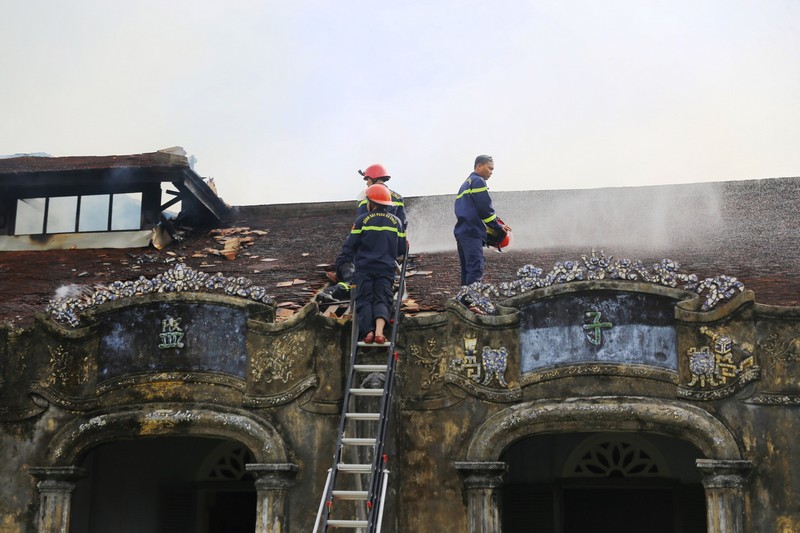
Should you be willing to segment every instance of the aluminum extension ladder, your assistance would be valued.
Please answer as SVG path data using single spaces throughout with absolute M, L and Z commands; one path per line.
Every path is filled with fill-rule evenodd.
M 325 532 L 336 528 L 364 533 L 380 533 L 389 472 L 387 468 L 388 458 L 383 451 L 391 402 L 394 377 L 398 355 L 395 346 L 405 285 L 405 273 L 408 260 L 407 251 L 401 267 L 390 320 L 391 334 L 383 345 L 359 343 L 356 315 L 357 310 L 353 301 L 350 362 L 332 467 L 328 471 L 327 479 L 320 503 L 313 532 Z M 385 363 L 363 362 L 382 352 L 386 354 Z M 375 386 L 380 380 L 381 375 L 383 379 L 383 388 Z

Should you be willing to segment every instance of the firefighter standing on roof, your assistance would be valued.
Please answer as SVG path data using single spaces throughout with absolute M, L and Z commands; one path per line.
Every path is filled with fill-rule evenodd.
M 379 164 L 374 164 L 368 167 L 366 171 L 359 171 L 368 187 L 377 183 L 385 184 L 391 177 L 385 167 Z M 395 191 L 389 189 L 391 196 L 392 204 L 389 211 L 397 216 L 403 225 L 404 229 L 407 228 L 407 221 L 403 198 Z M 359 202 L 357 208 L 357 216 L 367 212 L 367 200 L 365 196 L 364 198 L 359 198 Z
M 482 248 L 487 244 L 487 229 L 494 234 L 495 239 L 503 240 L 512 229 L 500 222 L 493 208 L 486 181 L 491 177 L 494 169 L 493 157 L 486 155 L 480 155 L 475 159 L 474 170 L 461 186 L 456 197 L 454 208 L 457 220 L 454 230 L 460 261 L 462 287 L 482 280 L 485 261 Z
M 351 261 L 354 265 L 355 303 L 359 337 L 363 336 L 363 342 L 385 344 L 384 328 L 389 319 L 393 300 L 393 287 L 397 258 L 405 254 L 407 243 L 403 224 L 397 216 L 391 213 L 392 199 L 389 189 L 384 184 L 374 184 L 366 189 L 367 212 L 357 218 L 349 236 L 342 248 L 337 261 Z

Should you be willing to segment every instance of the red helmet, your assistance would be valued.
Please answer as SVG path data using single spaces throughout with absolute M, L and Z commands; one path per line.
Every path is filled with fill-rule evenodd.
M 503 249 L 507 247 L 510 243 L 510 239 L 511 239 L 510 233 L 507 233 L 503 240 L 502 240 L 498 246 L 498 248 L 502 250 Z
M 510 243 L 510 233 L 504 230 L 500 232 L 488 226 L 486 229 L 487 233 L 487 238 L 486 245 L 490 247 L 497 248 L 499 251 L 507 247 Z M 506 224 L 499 218 L 496 220 L 503 226 Z
M 391 205 L 393 204 L 390 191 L 384 184 L 375 184 L 370 186 L 366 190 L 366 197 L 374 203 L 385 205 Z
M 382 179 L 387 182 L 391 177 L 388 172 L 383 165 L 377 164 L 373 164 L 364 171 L 359 170 L 359 172 L 363 177 L 364 180 L 371 179 Z

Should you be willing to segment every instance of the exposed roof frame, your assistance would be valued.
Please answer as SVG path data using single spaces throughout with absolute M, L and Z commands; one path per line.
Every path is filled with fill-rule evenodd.
M 147 184 L 170 182 L 179 190 L 181 200 L 191 195 L 219 221 L 228 210 L 228 206 L 215 194 L 204 180 L 191 169 L 185 156 L 167 152 L 156 152 L 122 156 L 65 157 L 35 157 L 25 156 L 16 158 L 0 159 L 0 195 L 6 198 L 17 198 L 76 194 L 76 190 L 94 194 L 132 192 Z

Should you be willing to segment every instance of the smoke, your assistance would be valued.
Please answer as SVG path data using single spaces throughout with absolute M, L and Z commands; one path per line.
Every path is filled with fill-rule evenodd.
M 58 299 L 77 298 L 85 295 L 91 292 L 91 289 L 87 287 L 82 285 L 72 284 L 64 285 L 57 288 L 55 292 L 55 297 Z
M 512 249 L 579 248 L 634 248 L 644 250 L 657 250 L 674 247 L 700 244 L 702 240 L 718 234 L 724 229 L 719 184 L 704 183 L 692 185 L 544 191 L 492 192 L 493 205 L 499 217 L 513 229 Z M 409 227 L 408 233 L 413 252 L 429 252 L 455 250 L 455 241 L 452 232 L 455 221 L 453 210 L 454 195 L 406 198 Z

